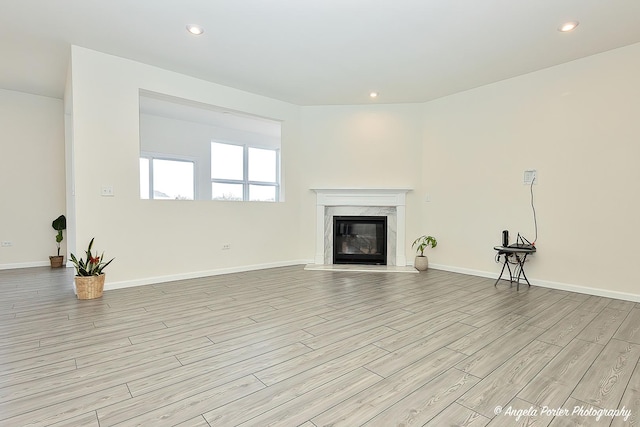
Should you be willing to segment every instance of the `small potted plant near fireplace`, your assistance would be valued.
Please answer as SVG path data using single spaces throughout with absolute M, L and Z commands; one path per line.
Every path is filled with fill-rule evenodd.
M 52 221 L 52 228 L 57 231 L 56 238 L 57 252 L 57 256 L 50 256 L 50 264 L 52 268 L 57 268 L 62 267 L 64 260 L 64 256 L 60 255 L 61 243 L 63 239 L 63 232 L 66 228 L 66 218 L 64 215 L 60 215 L 59 217 Z
M 415 268 L 420 271 L 424 271 L 428 269 L 428 258 L 424 254 L 424 250 L 428 247 L 435 248 L 437 245 L 437 241 L 435 237 L 429 235 L 424 235 L 419 237 L 413 242 L 412 247 L 416 247 L 417 255 L 415 259 Z
M 103 262 L 104 254 L 99 255 L 91 252 L 94 241 L 94 238 L 92 238 L 86 251 L 86 261 L 81 258 L 79 260 L 72 252 L 70 255 L 71 260 L 76 270 L 75 283 L 77 299 L 92 299 L 102 297 L 105 278 L 103 271 L 113 260 L 113 258 L 107 262 Z

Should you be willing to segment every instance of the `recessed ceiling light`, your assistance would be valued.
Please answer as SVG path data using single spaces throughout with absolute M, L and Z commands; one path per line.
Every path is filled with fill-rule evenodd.
M 572 22 L 567 22 L 558 27 L 558 31 L 563 32 L 569 32 L 575 29 L 579 24 L 579 22 L 577 21 L 570 21 Z
M 372 91 L 374 92 L 370 92 L 369 96 L 374 99 L 378 97 L 378 92 Z
M 204 29 L 201 26 L 193 24 L 191 25 L 187 25 L 186 29 L 187 29 L 188 32 L 194 35 L 201 35 L 204 33 Z

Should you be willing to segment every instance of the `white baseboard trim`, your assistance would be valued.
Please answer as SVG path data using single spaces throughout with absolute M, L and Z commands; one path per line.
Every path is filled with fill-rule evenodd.
M 428 267 L 434 269 L 458 273 L 475 276 L 488 278 L 497 279 L 497 274 L 484 271 L 464 268 L 439 264 L 435 264 L 430 262 Z
M 234 267 L 217 269 L 163 276 L 151 277 L 142 279 L 113 282 L 105 282 L 104 291 L 132 287 L 138 286 L 154 284 L 212 276 L 252 271 L 273 268 L 299 265 L 303 266 L 314 261 L 306 259 L 304 260 L 294 260 L 270 263 Z
M 36 261 L 34 262 L 15 263 L 9 264 L 0 264 L 0 270 L 17 269 L 37 267 L 41 267 L 50 266 L 50 262 L 48 261 Z
M 314 264 L 314 259 L 302 259 L 244 266 L 225 268 L 172 275 L 116 282 L 106 283 L 105 290 L 117 289 L 145 285 L 212 276 L 288 266 Z M 624 300 L 635 302 L 640 302 L 640 295 L 584 286 L 530 278 L 531 285 L 559 290 Z M 497 279 L 498 273 L 446 265 L 430 263 L 430 268 L 446 271 L 493 279 Z M 48 261 L 31 262 L 4 264 L 0 264 L 0 270 L 16 269 L 36 267 L 46 267 L 51 265 Z M 73 267 L 68 261 L 65 267 Z
M 530 283 L 536 286 L 559 290 L 579 293 L 615 299 L 625 300 L 635 302 L 640 302 L 640 295 L 597 288 L 588 287 L 584 286 L 551 281 L 542 280 L 533 278 L 529 278 Z M 494 272 L 489 272 L 444 265 L 430 263 L 430 268 L 446 271 L 494 279 L 498 279 L 498 274 Z

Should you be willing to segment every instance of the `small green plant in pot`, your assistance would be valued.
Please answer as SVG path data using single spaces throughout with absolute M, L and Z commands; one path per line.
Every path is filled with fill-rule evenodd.
M 82 258 L 78 259 L 72 252 L 70 255 L 71 260 L 76 270 L 75 282 L 76 290 L 77 299 L 91 299 L 101 297 L 103 293 L 105 275 L 103 271 L 113 260 L 113 258 L 105 263 L 104 258 L 104 254 L 92 253 L 94 238 L 92 238 L 86 251 L 86 261 Z
M 48 257 L 50 258 L 51 267 L 56 268 L 62 267 L 64 260 L 64 256 L 60 255 L 61 243 L 64 239 L 63 232 L 66 228 L 66 218 L 64 215 L 60 215 L 59 217 L 52 221 L 52 228 L 57 231 L 56 237 L 55 237 L 57 248 L 57 255 Z
M 424 250 L 428 247 L 435 248 L 437 245 L 437 241 L 435 237 L 428 235 L 424 235 L 417 238 L 412 244 L 412 248 L 416 248 L 417 255 L 415 259 L 415 268 L 420 271 L 424 271 L 428 269 L 428 258 L 424 254 Z

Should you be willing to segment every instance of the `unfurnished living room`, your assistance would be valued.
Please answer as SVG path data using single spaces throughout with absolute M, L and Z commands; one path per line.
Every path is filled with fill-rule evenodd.
M 4 0 L 0 4 L 0 189 L 0 425 L 5 426 L 562 426 L 628 426 L 640 424 L 640 252 L 640 2 L 625 0 L 510 1 L 358 0 L 307 2 L 291 0 L 150 1 Z

